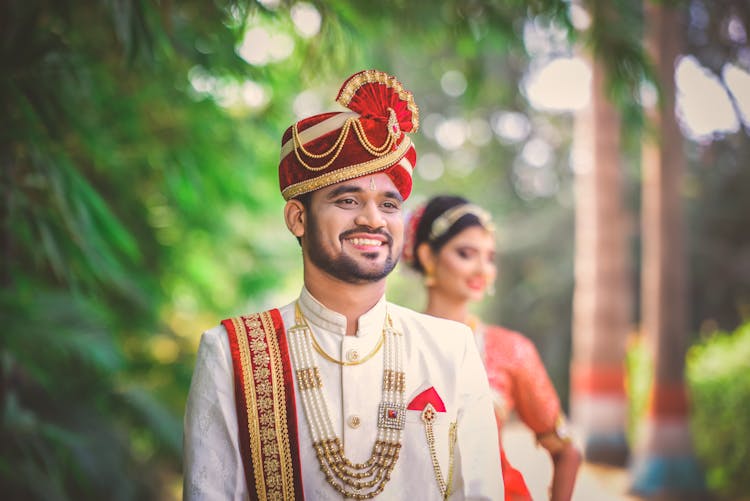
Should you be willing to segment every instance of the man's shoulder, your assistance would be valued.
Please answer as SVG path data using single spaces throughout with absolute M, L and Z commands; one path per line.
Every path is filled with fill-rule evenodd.
M 394 317 L 394 319 L 403 324 L 405 328 L 424 334 L 436 339 L 444 339 L 447 341 L 463 343 L 467 339 L 472 337 L 472 333 L 469 327 L 462 323 L 455 321 L 433 316 L 410 309 L 393 303 L 389 303 L 388 307 Z
M 237 320 L 245 318 L 253 317 L 264 314 L 270 314 L 277 311 L 283 312 L 285 309 L 293 308 L 295 302 L 293 302 L 283 306 L 269 308 L 264 310 L 250 311 L 236 314 L 229 317 L 221 321 L 220 324 L 224 324 L 225 322 L 230 321 Z
M 202 332 L 199 344 L 199 350 L 208 354 L 229 354 L 231 351 L 231 343 L 235 335 L 242 331 L 237 330 L 233 325 L 242 324 L 245 319 L 255 317 L 263 313 L 269 313 L 275 310 L 279 310 L 283 311 L 287 306 L 279 308 L 274 308 L 267 310 L 256 312 L 242 313 L 227 318 L 221 321 L 216 325 Z M 257 325 L 263 325 L 265 322 L 261 322 Z
M 263 310 L 253 311 L 241 313 L 227 318 L 220 322 L 219 327 L 230 326 L 233 324 L 246 322 L 245 320 L 267 315 L 270 316 L 271 320 L 275 322 L 277 317 L 282 318 L 286 317 L 291 311 L 292 315 L 294 311 L 294 302 L 292 302 L 283 306 L 274 307 Z
M 226 329 L 223 323 L 219 323 L 219 324 L 206 330 L 202 334 L 202 340 L 209 342 L 214 341 L 218 339 L 226 337 Z

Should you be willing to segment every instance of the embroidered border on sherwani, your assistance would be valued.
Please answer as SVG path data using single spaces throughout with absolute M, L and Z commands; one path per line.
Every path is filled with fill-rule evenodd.
M 303 500 L 303 496 L 299 455 L 299 445 L 292 371 L 289 350 L 282 319 L 278 309 L 266 312 L 227 319 L 222 322 L 227 330 L 233 362 L 240 451 L 242 456 L 250 500 Z

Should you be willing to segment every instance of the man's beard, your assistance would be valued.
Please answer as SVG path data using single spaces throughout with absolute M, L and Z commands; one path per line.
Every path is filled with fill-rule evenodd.
M 372 269 L 365 269 L 352 257 L 342 253 L 336 256 L 326 252 L 320 242 L 320 234 L 315 218 L 308 216 L 308 227 L 305 233 L 307 238 L 307 250 L 310 261 L 323 271 L 336 278 L 347 283 L 358 284 L 376 282 L 386 277 L 395 267 L 398 262 L 398 256 L 394 260 L 393 238 L 383 230 L 374 230 L 366 228 L 357 228 L 343 233 L 340 237 L 340 242 L 349 234 L 366 232 L 372 234 L 378 234 L 386 237 L 389 253 L 381 267 Z M 376 259 L 379 253 L 364 253 L 363 257 L 372 260 Z

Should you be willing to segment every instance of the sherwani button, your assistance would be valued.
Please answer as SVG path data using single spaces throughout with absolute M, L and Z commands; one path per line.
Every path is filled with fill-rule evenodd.
M 355 429 L 359 427 L 361 423 L 361 418 L 357 415 L 351 415 L 348 420 L 348 423 L 351 428 Z
M 347 361 L 351 362 L 355 362 L 359 360 L 359 353 L 356 349 L 352 349 L 352 350 L 347 351 L 346 356 Z

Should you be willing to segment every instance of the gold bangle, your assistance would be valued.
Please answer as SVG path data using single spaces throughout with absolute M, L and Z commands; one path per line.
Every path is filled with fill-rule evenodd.
M 568 444 L 572 442 L 572 438 L 568 429 L 566 420 L 563 415 L 559 415 L 557 419 L 553 430 L 537 435 L 537 442 L 550 452 L 550 454 L 556 454 L 563 450 Z

